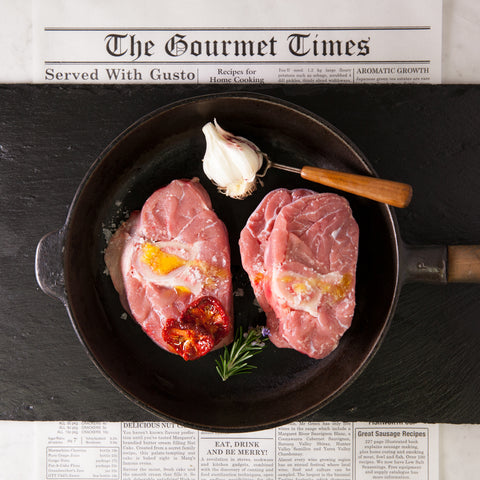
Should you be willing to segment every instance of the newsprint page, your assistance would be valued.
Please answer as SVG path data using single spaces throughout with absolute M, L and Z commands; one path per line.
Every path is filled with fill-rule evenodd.
M 8 463 L 15 465 L 15 473 L 8 479 L 57 480 L 77 479 L 126 480 L 252 480 L 256 479 L 273 480 L 313 479 L 318 480 L 434 480 L 439 478 L 439 426 L 428 424 L 313 422 L 297 422 L 272 429 L 249 433 L 222 434 L 193 430 L 168 422 L 149 422 L 94 423 L 78 422 L 11 422 L 12 438 L 19 438 L 19 432 L 23 427 L 23 438 L 18 449 L 10 446 L 11 452 L 3 450 L 3 474 L 8 470 Z
M 34 81 L 38 83 L 88 83 L 215 84 L 219 85 L 272 83 L 276 84 L 441 83 L 442 0 L 407 0 L 400 2 L 377 0 L 352 1 L 303 0 L 301 9 L 291 1 L 280 0 L 276 2 L 247 0 L 228 4 L 215 0 L 202 2 L 183 0 L 168 3 L 137 1 L 133 12 L 126 1 L 115 2 L 115 11 L 102 7 L 102 3 L 89 0 L 55 8 L 55 0 L 37 0 L 34 4 L 33 38 L 34 42 Z

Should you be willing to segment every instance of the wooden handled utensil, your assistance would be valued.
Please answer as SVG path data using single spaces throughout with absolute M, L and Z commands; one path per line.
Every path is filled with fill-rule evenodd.
M 264 174 L 270 167 L 288 171 L 299 174 L 304 179 L 331 187 L 393 206 L 403 208 L 409 205 L 412 195 L 412 187 L 408 184 L 361 175 L 341 172 L 320 168 L 308 166 L 301 168 L 292 167 L 276 163 L 271 161 L 267 158 L 267 164 Z

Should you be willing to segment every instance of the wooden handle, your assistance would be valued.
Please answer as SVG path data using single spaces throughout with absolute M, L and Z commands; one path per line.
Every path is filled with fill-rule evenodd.
M 448 246 L 448 255 L 447 268 L 448 282 L 459 282 L 476 283 L 480 282 L 480 245 L 457 245 L 455 246 Z
M 412 196 L 412 187 L 407 184 L 360 175 L 345 173 L 313 167 L 306 166 L 301 169 L 301 174 L 302 178 L 328 186 L 360 196 L 401 208 L 408 206 Z

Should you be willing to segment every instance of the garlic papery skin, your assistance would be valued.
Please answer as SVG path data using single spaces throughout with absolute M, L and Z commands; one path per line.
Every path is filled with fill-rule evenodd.
M 214 123 L 209 122 L 202 128 L 206 141 L 206 151 L 203 160 L 203 169 L 206 175 L 219 189 L 223 193 L 230 197 L 240 199 L 244 198 L 254 191 L 256 187 L 256 176 L 263 163 L 264 155 L 255 144 L 242 137 L 237 137 L 221 128 L 214 119 Z

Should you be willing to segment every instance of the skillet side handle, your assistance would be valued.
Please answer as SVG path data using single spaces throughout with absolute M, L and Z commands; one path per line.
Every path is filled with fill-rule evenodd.
M 461 283 L 480 283 L 480 245 L 453 245 L 448 247 L 448 264 L 447 273 L 448 282 Z
M 42 237 L 37 246 L 35 260 L 35 271 L 37 282 L 43 292 L 52 297 L 56 298 L 65 304 L 66 302 L 66 295 L 64 282 L 63 259 L 63 253 L 65 233 L 64 227 L 59 230 L 49 233 Z
M 447 283 L 447 247 L 443 245 L 416 246 L 402 244 L 402 256 L 404 260 L 403 281 L 408 283 L 412 282 L 433 283 Z

